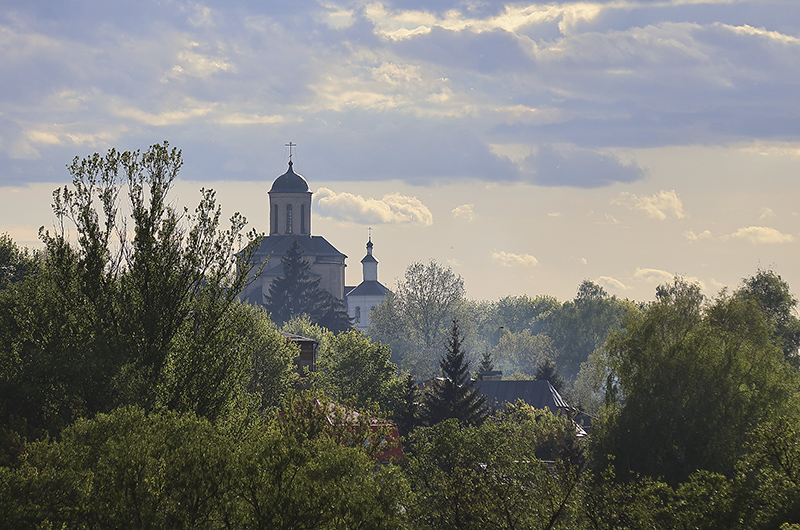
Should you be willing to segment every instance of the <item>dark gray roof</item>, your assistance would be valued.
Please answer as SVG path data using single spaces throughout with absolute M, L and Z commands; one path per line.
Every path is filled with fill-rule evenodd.
M 570 408 L 547 380 L 526 380 L 522 381 L 504 380 L 479 380 L 475 382 L 475 387 L 481 395 L 486 396 L 486 404 L 490 407 L 500 408 L 516 402 L 521 399 L 526 403 L 538 409 L 548 408 L 553 414 L 559 409 Z
M 370 262 L 375 263 L 379 263 L 378 260 L 371 255 L 367 254 L 361 261 L 361 263 L 368 263 Z
M 309 192 L 309 187 L 307 182 L 302 175 L 300 175 L 294 172 L 292 167 L 293 165 L 292 161 L 289 161 L 289 167 L 287 172 L 277 178 L 274 182 L 270 191 L 270 193 L 278 192 L 281 193 L 296 193 Z
M 263 238 L 259 248 L 254 255 L 260 258 L 267 255 L 271 256 L 280 257 L 284 256 L 286 251 L 295 239 L 299 242 L 304 258 L 310 263 L 314 263 L 312 257 L 344 258 L 348 257 L 341 253 L 322 236 L 271 235 Z
M 378 281 L 364 281 L 346 294 L 347 297 L 358 296 L 373 296 L 378 295 L 382 296 L 388 293 L 390 291 Z

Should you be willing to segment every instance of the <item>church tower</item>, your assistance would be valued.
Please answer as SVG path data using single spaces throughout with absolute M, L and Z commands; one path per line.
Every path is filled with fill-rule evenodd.
M 378 281 L 378 261 L 373 255 L 373 244 L 370 236 L 366 245 L 367 255 L 361 260 L 362 266 L 363 281 L 347 293 L 347 304 L 348 314 L 357 329 L 364 331 L 368 328 L 371 309 L 383 302 L 389 290 Z
M 310 266 L 312 278 L 320 280 L 320 286 L 330 292 L 338 299 L 344 301 L 345 289 L 345 261 L 347 256 L 340 252 L 323 237 L 311 235 L 311 219 L 312 193 L 305 178 L 294 171 L 291 153 L 287 171 L 274 180 L 268 193 L 269 199 L 269 235 L 263 238 L 261 244 L 252 257 L 254 269 L 262 272 L 242 291 L 241 297 L 255 304 L 264 304 L 269 294 L 269 287 L 274 279 L 283 276 L 283 267 L 281 261 L 287 250 L 295 240 L 299 243 L 303 256 Z

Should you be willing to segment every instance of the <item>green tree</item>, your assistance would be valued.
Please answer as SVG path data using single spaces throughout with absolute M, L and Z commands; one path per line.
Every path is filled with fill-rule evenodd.
M 26 248 L 22 248 L 18 247 L 7 233 L 2 233 L 0 236 L 0 289 L 1 289 L 12 283 L 20 281 L 28 274 L 33 271 L 37 254 L 31 252 Z
M 571 380 L 577 375 L 581 365 L 594 351 L 603 346 L 609 332 L 620 328 L 624 322 L 627 314 L 632 308 L 632 304 L 608 295 L 602 287 L 585 279 L 579 287 L 575 299 L 562 305 L 558 311 L 554 311 L 548 316 L 544 332 L 552 339 L 558 355 L 556 361 L 562 374 Z
M 463 279 L 448 267 L 443 266 L 431 259 L 427 264 L 416 262 L 408 266 L 402 279 L 398 280 L 394 290 L 387 297 L 383 303 L 373 309 L 370 319 L 369 335 L 375 340 L 390 346 L 396 363 L 419 378 L 429 378 L 434 374 L 440 345 L 446 340 L 449 322 L 457 317 L 466 300 Z
M 537 528 L 575 528 L 580 499 L 578 492 L 579 468 L 572 464 L 572 459 L 560 457 L 571 452 L 553 449 L 564 442 L 572 448 L 575 439 L 574 427 L 568 419 L 556 417 L 545 411 L 533 411 L 526 405 L 512 407 L 508 415 L 491 418 L 480 426 L 466 425 L 454 419 L 446 420 L 433 426 L 419 428 L 411 433 L 408 448 L 411 455 L 406 466 L 407 474 L 414 494 L 409 512 L 413 527 L 423 529 Z M 555 458 L 550 468 L 536 456 L 539 452 Z
M 294 318 L 307 314 L 312 322 L 335 332 L 351 329 L 352 324 L 341 301 L 319 285 L 321 279 L 311 279 L 311 271 L 309 263 L 303 258 L 299 242 L 295 239 L 281 259 L 283 275 L 272 282 L 269 289 L 269 297 L 265 305 L 275 323 L 280 326 Z
M 242 339 L 257 316 L 242 308 L 236 297 L 248 277 L 247 260 L 259 237 L 252 232 L 242 249 L 243 216 L 234 213 L 227 230 L 220 227 L 221 212 L 212 190 L 201 190 L 201 202 L 193 212 L 172 207 L 168 195 L 182 165 L 181 153 L 164 142 L 141 152 L 109 152 L 75 159 L 68 167 L 73 183 L 55 191 L 52 200 L 57 223 L 53 231 L 39 231 L 45 247 L 34 270 L 10 289 L 0 290 L 4 329 L 0 333 L 0 409 L 6 426 L 22 418 L 36 437 L 45 429 L 54 434 L 76 418 L 110 410 L 121 404 L 138 404 L 147 410 L 170 408 L 195 412 L 211 419 L 243 404 L 253 350 Z M 123 197 L 127 197 L 127 208 L 119 207 Z M 74 243 L 67 235 L 74 230 Z
M 800 348 L 800 320 L 796 315 L 797 299 L 793 296 L 787 283 L 772 270 L 759 270 L 755 275 L 744 279 L 743 284 L 733 295 L 745 299 L 755 301 L 765 313 L 770 323 L 773 327 L 773 336 L 779 343 L 786 359 L 796 366 L 800 363 L 798 359 L 798 348 Z
M 399 377 L 397 367 L 391 360 L 391 351 L 387 346 L 373 341 L 358 330 L 350 330 L 336 335 L 329 332 L 320 346 L 317 364 L 317 372 L 314 376 L 314 381 L 317 386 L 333 399 L 343 402 L 354 401 L 357 407 L 365 406 L 370 403 L 380 405 L 383 410 L 392 411 L 397 407 L 402 393 L 403 380 Z
M 427 424 L 434 424 L 449 418 L 453 418 L 466 423 L 480 423 L 485 419 L 487 412 L 485 408 L 485 398 L 478 393 L 474 386 L 465 352 L 462 348 L 462 341 L 457 321 L 453 320 L 452 326 L 445 355 L 440 359 L 440 367 L 443 378 L 434 380 L 433 388 L 426 397 L 424 404 L 424 416 Z
M 737 461 L 746 452 L 753 433 L 763 421 L 795 407 L 797 376 L 784 362 L 780 349 L 772 339 L 768 320 L 756 303 L 725 295 L 706 305 L 698 286 L 676 277 L 673 283 L 658 287 L 656 300 L 640 315 L 633 315 L 623 330 L 612 335 L 606 347 L 613 379 L 621 392 L 621 404 L 611 410 L 605 421 L 593 426 L 594 447 L 600 461 L 605 454 L 615 455 L 614 464 L 622 477 L 637 473 L 652 477 L 663 477 L 670 485 L 686 480 L 693 471 L 701 469 L 731 476 Z
M 534 375 L 534 380 L 543 380 L 547 381 L 552 385 L 554 389 L 560 393 L 564 391 L 565 385 L 565 381 L 558 372 L 556 364 L 551 359 L 545 359 L 538 366 Z

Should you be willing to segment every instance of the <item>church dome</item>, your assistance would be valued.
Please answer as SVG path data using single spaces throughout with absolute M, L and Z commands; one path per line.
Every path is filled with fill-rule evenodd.
M 285 193 L 301 193 L 309 191 L 309 187 L 307 182 L 302 175 L 300 175 L 294 172 L 292 167 L 293 165 L 292 161 L 289 161 L 289 167 L 287 172 L 277 178 L 274 182 L 270 191 L 270 193 L 274 192 Z

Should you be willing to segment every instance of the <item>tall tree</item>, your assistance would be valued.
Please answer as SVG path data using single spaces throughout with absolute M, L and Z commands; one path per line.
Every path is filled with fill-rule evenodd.
M 320 279 L 312 279 L 310 264 L 303 257 L 299 241 L 295 238 L 281 259 L 283 275 L 275 279 L 270 286 L 266 307 L 275 323 L 280 326 L 296 317 L 307 315 L 313 323 L 335 332 L 343 331 L 351 328 L 352 324 L 342 302 L 334 297 L 332 293 L 320 287 Z
M 424 404 L 424 415 L 428 424 L 435 424 L 449 418 L 455 418 L 464 423 L 475 424 L 481 423 L 485 418 L 487 414 L 485 407 L 485 397 L 480 395 L 474 387 L 474 383 L 469 370 L 469 362 L 466 358 L 466 353 L 462 347 L 462 342 L 457 319 L 453 321 L 445 355 L 440 360 L 442 379 L 435 379 L 433 387 Z
M 797 352 L 800 347 L 800 322 L 795 313 L 797 305 L 797 300 L 792 294 L 788 284 L 772 270 L 759 270 L 755 275 L 744 279 L 742 287 L 735 292 L 735 296 L 756 302 L 764 312 L 773 328 L 773 336 L 779 343 L 786 359 L 796 366 L 800 365 L 800 359 Z
M 394 361 L 420 379 L 434 375 L 440 345 L 446 340 L 449 321 L 456 318 L 466 299 L 464 280 L 449 267 L 440 265 L 433 259 L 427 263 L 415 262 L 408 266 L 403 277 L 382 304 L 373 309 L 368 332 L 371 337 L 391 347 Z
M 782 352 L 772 337 L 768 320 L 758 306 L 735 297 L 723 296 L 707 305 L 698 285 L 676 278 L 673 283 L 658 287 L 657 298 L 645 312 L 630 319 L 623 330 L 612 335 L 606 348 L 614 381 L 620 392 L 620 404 L 611 410 L 606 421 L 593 428 L 594 448 L 601 461 L 605 454 L 615 455 L 614 465 L 623 477 L 633 473 L 662 478 L 673 484 L 685 480 L 693 471 L 700 469 L 732 475 L 737 460 L 748 450 L 753 433 L 765 420 L 785 414 L 796 417 L 798 376 L 783 360 Z

